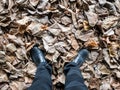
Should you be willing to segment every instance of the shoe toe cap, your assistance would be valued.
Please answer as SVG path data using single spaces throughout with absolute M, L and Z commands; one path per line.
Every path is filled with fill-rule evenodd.
M 88 58 L 89 52 L 87 49 L 83 49 L 79 51 L 79 53 L 81 56 L 82 57 L 85 59 L 86 58 Z

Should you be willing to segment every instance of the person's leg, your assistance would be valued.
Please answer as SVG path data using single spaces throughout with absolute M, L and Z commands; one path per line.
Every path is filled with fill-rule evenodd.
M 28 89 L 29 90 L 52 90 L 52 82 L 51 78 L 52 70 L 50 65 L 48 65 L 47 61 L 46 61 L 42 51 L 35 45 L 30 51 L 30 54 L 33 62 L 36 64 L 37 68 L 36 74 L 32 84 Z
M 80 70 L 76 63 L 72 62 L 71 62 L 65 66 L 64 71 L 66 78 L 65 86 L 65 90 L 88 90 L 85 84 L 84 85 L 84 80 Z
M 29 90 L 52 90 L 52 84 L 51 75 L 52 69 L 51 71 L 51 66 L 47 65 L 43 63 L 40 63 L 38 66 L 35 77 L 32 84 L 28 89 Z
M 87 57 L 88 59 L 88 52 L 89 54 L 88 50 L 84 49 L 82 50 L 80 50 L 77 57 L 71 62 L 66 65 L 64 69 L 64 73 L 66 77 L 65 88 L 65 90 L 88 90 L 85 84 L 84 85 L 84 80 L 80 70 L 79 68 L 83 63 L 86 59 Z

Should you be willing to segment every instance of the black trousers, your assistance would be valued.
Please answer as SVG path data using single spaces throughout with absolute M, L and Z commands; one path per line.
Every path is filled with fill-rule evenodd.
M 66 77 L 65 88 L 65 90 L 88 90 L 85 84 L 84 85 L 84 80 L 80 70 L 78 66 L 75 64 L 77 63 L 71 62 L 70 63 L 66 65 L 64 69 L 64 73 Z M 51 66 L 41 63 L 40 64 L 37 69 L 35 78 L 34 79 L 32 85 L 27 89 L 30 90 L 52 90 L 52 82 L 51 78 L 52 72 Z

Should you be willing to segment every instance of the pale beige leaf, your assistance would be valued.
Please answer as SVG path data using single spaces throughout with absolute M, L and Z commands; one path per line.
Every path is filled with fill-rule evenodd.
M 15 52 L 17 50 L 16 46 L 12 43 L 11 43 L 7 45 L 6 46 L 7 50 L 11 52 Z

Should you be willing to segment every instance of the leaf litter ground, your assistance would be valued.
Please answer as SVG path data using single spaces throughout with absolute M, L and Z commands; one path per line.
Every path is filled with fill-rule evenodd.
M 53 83 L 53 90 L 63 90 L 65 82 L 65 77 L 63 73 L 63 69 L 65 64 L 72 61 L 77 55 L 77 52 L 82 48 L 86 48 L 90 51 L 89 58 L 80 68 L 82 72 L 86 84 L 89 90 L 120 90 L 120 0 L 1 0 L 0 3 L 0 90 L 26 90 L 31 84 L 34 78 L 36 67 L 32 61 L 30 57 L 29 50 L 37 43 L 43 51 L 48 62 L 52 65 L 53 71 L 52 77 Z

